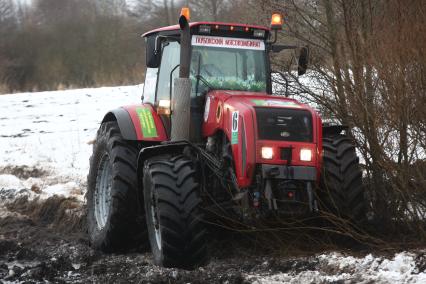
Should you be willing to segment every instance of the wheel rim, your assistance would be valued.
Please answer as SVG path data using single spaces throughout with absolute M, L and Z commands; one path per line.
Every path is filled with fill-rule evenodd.
M 158 212 L 157 201 L 154 194 L 151 194 L 151 216 L 154 229 L 155 240 L 158 248 L 161 252 L 162 249 L 161 238 L 160 223 L 159 216 Z
M 107 222 L 108 217 L 110 212 L 111 194 L 111 167 L 109 155 L 105 154 L 102 158 L 99 166 L 98 171 L 95 190 L 94 201 L 94 207 L 95 217 L 98 227 L 100 230 L 104 228 Z

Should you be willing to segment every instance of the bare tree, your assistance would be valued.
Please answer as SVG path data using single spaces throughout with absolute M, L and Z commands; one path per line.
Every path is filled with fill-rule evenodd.
M 266 7 L 274 7 L 286 16 L 285 34 L 294 40 L 310 44 L 311 50 L 313 72 L 308 73 L 309 80 L 301 80 L 290 73 L 285 74 L 289 79 L 294 81 L 293 90 L 306 101 L 313 102 L 327 116 L 331 116 L 352 129 L 365 165 L 366 182 L 370 199 L 375 216 L 388 221 L 406 218 L 407 212 L 412 212 L 425 204 L 424 199 L 418 198 L 419 194 L 425 196 L 425 168 L 422 163 L 426 158 L 426 152 L 424 147 L 425 129 L 425 81 L 426 55 L 424 51 L 426 33 L 421 23 L 426 21 L 425 5 L 420 1 L 412 1 L 409 5 L 401 0 L 361 0 L 277 1 L 264 1 Z M 273 61 L 275 68 L 283 70 L 288 67 L 279 58 Z M 305 87 L 301 81 L 307 81 L 311 84 Z M 410 218 L 418 220 L 419 216 L 414 214 Z
M 198 15 L 196 16 L 205 20 L 210 20 L 217 21 L 221 18 L 220 14 L 224 12 L 228 7 L 229 1 L 223 0 L 189 0 L 189 6 L 194 10 L 194 14 Z
M 2 39 L 0 42 L 0 92 L 4 87 L 2 86 L 7 79 L 7 69 L 12 63 L 11 59 L 7 56 L 8 48 L 8 44 L 7 37 L 13 34 L 15 28 L 16 22 L 15 6 L 12 0 L 0 0 L 0 38 Z
M 1 23 L 13 17 L 14 15 L 14 5 L 12 1 L 10 0 L 1 0 L 0 3 L 0 21 Z

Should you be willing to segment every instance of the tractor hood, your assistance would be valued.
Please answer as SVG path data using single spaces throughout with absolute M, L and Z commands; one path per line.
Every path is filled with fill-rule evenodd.
M 230 127 L 230 121 L 232 117 L 238 114 L 239 119 L 239 123 L 244 123 L 246 129 L 253 128 L 253 137 L 257 140 L 283 141 L 316 143 L 318 140 L 318 134 L 316 130 L 320 119 L 318 113 L 313 109 L 307 105 L 301 103 L 296 100 L 284 97 L 270 95 L 266 93 L 235 91 L 214 91 L 208 94 L 208 99 L 211 102 L 217 101 L 219 110 L 223 118 L 222 128 L 226 129 Z
M 300 161 L 300 154 L 302 149 L 309 150 L 313 153 L 318 153 L 318 149 L 321 149 L 321 121 L 317 113 L 310 107 L 288 98 L 269 95 L 265 93 L 237 91 L 214 90 L 207 94 L 204 113 L 204 120 L 202 131 L 204 138 L 213 136 L 222 131 L 231 145 L 233 157 L 236 165 L 237 180 L 240 187 L 248 186 L 251 182 L 250 178 L 257 164 L 287 165 L 290 159 L 293 166 L 317 167 L 320 161 L 316 155 L 312 155 L 312 159 L 308 161 Z M 274 153 L 273 158 L 266 160 L 260 155 L 262 147 L 272 148 Z M 288 154 L 291 158 L 285 158 Z
M 230 100 L 229 103 L 237 101 L 243 103 L 247 106 L 258 107 L 285 108 L 305 109 L 310 111 L 315 112 L 312 108 L 304 104 L 300 103 L 296 100 L 280 96 L 275 96 L 265 93 L 241 91 L 215 90 L 210 92 L 209 92 L 208 96 L 215 97 L 226 103 Z

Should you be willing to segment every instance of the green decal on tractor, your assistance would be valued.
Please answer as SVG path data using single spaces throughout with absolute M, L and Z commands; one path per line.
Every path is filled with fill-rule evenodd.
M 266 104 L 265 100 L 253 99 L 252 102 L 257 106 L 265 106 Z
M 296 103 L 292 101 L 275 100 L 267 99 L 253 99 L 252 102 L 257 106 L 270 106 L 289 107 L 295 107 L 300 108 L 300 106 Z
M 148 108 L 137 108 L 136 111 L 138 115 L 140 121 L 143 134 L 144 138 L 151 138 L 158 137 L 157 131 L 154 120 L 153 116 L 150 109 Z
M 234 144 L 238 144 L 238 132 L 232 132 L 232 138 L 231 143 Z

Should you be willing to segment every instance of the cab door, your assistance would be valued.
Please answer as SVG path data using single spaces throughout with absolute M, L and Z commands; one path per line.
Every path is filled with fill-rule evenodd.
M 143 103 L 148 103 L 152 105 L 157 109 L 161 100 L 166 101 L 170 101 L 173 93 L 173 85 L 174 79 L 178 77 L 179 73 L 180 45 L 178 42 L 173 41 L 169 42 L 163 42 L 161 50 L 161 60 L 159 68 L 147 68 L 146 73 L 143 97 Z M 163 114 L 159 114 L 167 133 L 167 136 L 170 137 L 171 126 L 170 115 Z

